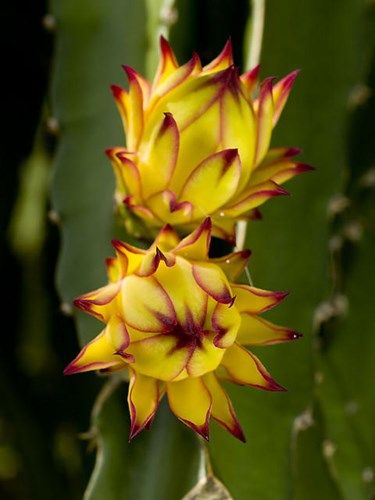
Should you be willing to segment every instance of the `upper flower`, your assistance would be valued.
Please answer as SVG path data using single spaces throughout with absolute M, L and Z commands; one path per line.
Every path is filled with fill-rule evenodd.
M 130 377 L 128 400 L 131 418 L 131 438 L 151 423 L 161 398 L 166 391 L 172 412 L 181 420 L 207 439 L 210 416 L 240 440 L 244 437 L 230 401 L 218 379 L 222 378 L 241 384 L 268 390 L 284 390 L 273 379 L 257 357 L 241 345 L 266 345 L 298 338 L 298 333 L 275 325 L 257 316 L 280 302 L 287 294 L 280 292 L 270 292 L 246 285 L 229 283 L 241 273 L 248 261 L 251 252 L 246 251 L 236 252 L 221 258 L 208 259 L 208 251 L 211 235 L 211 221 L 207 218 L 194 232 L 181 241 L 170 226 L 164 227 L 149 250 L 142 250 L 118 241 L 113 242 L 117 256 L 107 260 L 109 284 L 76 300 L 75 305 L 105 323 L 105 328 L 94 340 L 84 347 L 78 356 L 64 371 L 68 374 L 92 370 L 128 370 Z
M 278 120 L 297 75 L 296 70 L 275 84 L 273 78 L 268 78 L 257 88 L 258 66 L 240 76 L 233 63 L 231 44 L 229 40 L 220 55 L 203 68 L 196 53 L 187 64 L 179 66 L 168 42 L 161 37 L 161 56 L 158 69 L 152 84 L 131 68 L 124 66 L 129 82 L 129 91 L 112 85 L 113 93 L 121 115 L 126 135 L 126 148 L 118 147 L 107 150 L 116 174 L 116 201 L 119 207 L 126 207 L 142 219 L 147 227 L 160 227 L 166 223 L 188 230 L 194 228 L 207 216 L 212 216 L 214 235 L 233 240 L 235 220 L 254 216 L 254 209 L 270 197 L 287 193 L 279 184 L 299 173 L 311 168 L 292 159 L 300 151 L 295 148 L 283 148 L 269 149 L 272 131 Z

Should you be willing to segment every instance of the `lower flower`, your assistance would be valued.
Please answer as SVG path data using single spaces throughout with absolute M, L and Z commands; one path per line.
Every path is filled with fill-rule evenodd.
M 283 292 L 271 292 L 233 282 L 246 266 L 250 255 L 248 251 L 235 252 L 222 258 L 209 259 L 208 252 L 211 235 L 211 219 L 206 219 L 199 228 L 181 241 L 171 227 L 165 226 L 149 249 L 142 250 L 119 241 L 113 241 L 117 256 L 107 260 L 109 282 L 106 286 L 76 299 L 75 305 L 106 324 L 102 332 L 86 346 L 65 370 L 65 375 L 93 370 L 110 371 L 127 370 L 130 378 L 128 401 L 131 420 L 130 439 L 151 425 L 161 399 L 166 393 L 171 410 L 179 419 L 206 439 L 209 435 L 209 421 L 211 417 L 238 439 L 246 441 L 230 400 L 221 384 L 222 380 L 272 391 L 284 391 L 283 387 L 276 383 L 258 358 L 243 346 L 266 345 L 297 339 L 300 335 L 290 329 L 274 325 L 258 315 L 278 304 L 287 294 Z

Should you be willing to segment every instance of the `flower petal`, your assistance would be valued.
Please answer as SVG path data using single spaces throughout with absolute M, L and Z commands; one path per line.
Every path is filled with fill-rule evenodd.
M 168 253 L 164 254 L 161 251 L 157 246 L 154 250 L 149 250 L 143 260 L 138 270 L 135 274 L 139 276 L 145 277 L 150 276 L 155 273 L 158 268 L 162 260 L 167 267 L 172 267 L 175 263 L 175 259 L 173 255 Z
M 239 312 L 246 312 L 254 314 L 260 314 L 274 307 L 287 297 L 288 292 L 278 292 L 263 290 L 252 286 L 237 284 L 232 284 L 232 290 L 236 297 L 236 307 Z
M 196 324 L 201 325 L 204 321 L 206 315 L 207 299 L 206 293 L 199 287 L 198 287 L 194 278 L 191 264 L 180 257 L 176 257 L 176 264 L 172 269 L 165 266 L 160 266 L 155 276 L 158 282 L 166 294 L 172 298 L 174 308 L 178 322 L 184 326 L 189 326 L 192 318 Z
M 193 275 L 198 285 L 209 295 L 219 302 L 225 304 L 232 304 L 234 300 L 231 294 L 229 284 L 223 272 L 214 265 L 209 263 L 192 264 Z
M 162 36 L 160 36 L 160 59 L 159 63 L 153 83 L 153 89 L 159 85 L 172 73 L 178 68 L 178 64 L 174 53 L 170 45 L 166 39 Z
M 157 193 L 152 196 L 147 200 L 147 204 L 156 216 L 162 221 L 166 221 L 172 225 L 179 224 L 190 221 L 193 209 L 192 204 L 187 201 L 178 201 L 174 192 L 168 189 Z
M 244 92 L 248 99 L 251 99 L 253 93 L 256 87 L 257 82 L 260 69 L 260 65 L 256 66 L 250 70 L 244 73 L 240 76 L 240 79 L 245 89 Z
M 154 135 L 141 151 L 139 157 L 142 180 L 143 197 L 147 198 L 153 194 L 160 191 L 168 186 L 176 165 L 179 149 L 179 132 L 175 121 L 171 113 L 165 113 L 164 119 L 160 126 L 155 129 Z
M 139 277 L 131 274 L 122 280 L 121 290 L 123 314 L 126 323 L 138 330 L 154 333 L 164 332 L 166 329 L 165 324 L 160 318 L 168 318 L 173 325 L 176 321 L 176 316 L 173 305 L 169 296 L 154 277 Z
M 254 166 L 260 163 L 264 157 L 269 147 L 273 126 L 274 106 L 272 89 L 273 85 L 273 77 L 266 79 L 261 85 L 259 98 L 257 102 L 258 106 L 257 113 L 257 129 L 256 152 L 254 162 Z
M 127 148 L 131 151 L 136 151 L 140 142 L 143 130 L 143 94 L 135 70 L 128 66 L 123 66 L 124 69 L 127 75 L 129 81 L 128 102 L 129 103 L 127 111 L 127 131 L 126 135 L 127 143 Z
M 64 372 L 65 376 L 88 371 L 104 369 L 117 365 L 121 359 L 118 355 L 115 355 L 115 349 L 105 329 L 100 334 L 85 346 L 74 360 L 65 368 Z
M 208 64 L 202 68 L 202 73 L 206 74 L 215 72 L 220 71 L 226 69 L 233 64 L 233 55 L 232 44 L 231 39 L 228 39 L 224 47 L 218 56 L 214 59 Z
M 119 281 L 115 283 L 111 283 L 94 291 L 88 293 L 80 296 L 74 300 L 74 305 L 78 308 L 99 319 L 100 321 L 107 322 L 113 312 L 115 305 L 112 303 L 116 297 L 120 290 L 120 286 Z
M 142 198 L 142 188 L 140 174 L 137 166 L 134 161 L 135 159 L 133 153 L 129 153 L 126 151 L 120 151 L 122 150 L 116 152 L 116 160 L 112 162 L 115 173 L 116 179 L 120 178 L 122 183 L 124 187 L 124 192 L 127 194 L 131 194 L 138 198 Z
M 272 197 L 289 194 L 286 190 L 272 181 L 267 181 L 248 188 L 229 206 L 225 208 L 223 212 L 226 217 L 232 217 L 234 218 L 245 215 L 252 209 L 260 205 Z
M 208 440 L 209 434 L 209 429 L 208 427 L 212 401 L 211 396 L 205 385 L 200 377 L 196 378 L 188 378 L 178 382 L 167 383 L 167 392 L 169 405 L 174 414 L 184 423 L 198 433 L 203 437 Z
M 208 334 L 204 335 L 198 345 L 193 349 L 189 358 L 186 364 L 186 373 L 191 377 L 198 377 L 208 372 L 216 369 L 219 365 L 223 357 L 225 351 L 214 343 L 216 336 L 211 332 Z
M 302 335 L 293 330 L 276 325 L 260 317 L 255 316 L 249 313 L 241 313 L 241 323 L 238 331 L 237 342 L 242 345 L 270 345 L 284 342 L 298 339 Z
M 183 239 L 176 247 L 173 252 L 174 254 L 179 255 L 189 260 L 206 260 L 208 257 L 209 248 L 211 239 L 211 228 L 212 226 L 210 218 L 206 218 L 198 228 Z
M 210 214 L 215 211 L 227 202 L 236 192 L 241 174 L 241 163 L 236 149 L 228 149 L 214 154 L 202 161 L 189 176 L 184 185 L 179 198 L 189 200 L 194 206 L 193 217 L 198 218 Z M 215 187 L 208 194 L 207 190 L 209 186 Z
M 269 373 L 257 357 L 236 343 L 225 351 L 221 366 L 225 368 L 228 378 L 233 382 L 242 385 L 247 385 L 265 390 L 276 391 L 283 391 L 287 390 L 274 381 Z
M 160 399 L 162 395 L 161 383 L 155 379 L 141 374 L 129 368 L 130 377 L 130 381 L 128 393 L 128 402 L 131 421 L 131 426 L 129 436 L 129 441 L 133 438 L 146 427 L 150 426 L 157 410 Z
M 214 373 L 207 373 L 203 378 L 204 383 L 211 395 L 212 401 L 211 416 L 215 420 L 235 437 L 241 441 L 246 443 L 246 439 L 237 418 L 232 404 L 227 394 L 219 382 Z
M 218 303 L 215 308 L 212 314 L 212 327 L 216 335 L 213 340 L 213 344 L 218 348 L 225 349 L 231 346 L 236 339 L 238 330 L 241 322 L 241 318 L 236 307 L 232 308 L 222 304 Z
M 223 271 L 227 277 L 230 282 L 235 281 L 242 272 L 243 272 L 247 265 L 251 254 L 251 250 L 243 250 L 241 251 L 232 253 L 228 255 L 218 258 L 211 258 L 210 261 L 212 263 L 219 266 Z
M 163 251 L 169 252 L 175 248 L 179 243 L 180 239 L 177 233 L 173 228 L 173 227 L 168 224 L 161 229 L 159 233 L 155 239 L 153 244 L 150 248 L 158 247 Z
M 174 380 L 185 370 L 187 363 L 191 356 L 193 349 L 189 346 L 181 348 L 177 348 L 177 339 L 171 335 L 159 334 L 142 340 L 131 343 L 126 351 L 134 357 L 134 362 L 131 367 L 143 374 L 160 380 L 169 381 Z
M 122 276 L 135 273 L 139 268 L 146 255 L 146 251 L 133 246 L 125 242 L 118 240 L 112 240 L 112 245 L 116 251 L 117 258 L 121 266 Z
M 273 90 L 273 97 L 275 105 L 275 109 L 273 119 L 273 126 L 275 126 L 278 121 L 282 111 L 286 103 L 292 88 L 295 80 L 299 73 L 299 70 L 295 70 L 286 76 L 281 80 L 274 85 Z
M 258 184 L 267 180 L 271 180 L 278 184 L 284 183 L 291 178 L 299 174 L 310 171 L 315 169 L 309 165 L 302 163 L 289 160 L 282 160 L 284 161 L 275 162 L 271 164 L 259 167 L 255 169 L 251 177 L 251 184 Z

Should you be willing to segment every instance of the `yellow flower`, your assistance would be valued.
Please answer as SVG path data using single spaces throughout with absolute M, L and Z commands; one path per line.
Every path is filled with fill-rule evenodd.
M 212 217 L 214 234 L 233 241 L 235 220 L 256 217 L 255 208 L 271 197 L 288 193 L 279 185 L 295 175 L 312 168 L 293 159 L 300 151 L 293 147 L 269 149 L 272 131 L 278 120 L 298 72 L 294 71 L 275 84 L 273 78 L 267 78 L 257 90 L 258 67 L 239 76 L 237 68 L 233 64 L 231 44 L 227 43 L 219 56 L 203 68 L 196 53 L 187 64 L 179 66 L 168 42 L 161 37 L 161 57 L 159 66 L 152 85 L 130 67 L 124 66 L 129 82 L 128 92 L 117 86 L 111 86 L 122 119 L 126 135 L 126 148 L 118 147 L 106 150 L 112 162 L 116 178 L 116 202 L 125 219 L 126 208 L 142 219 L 146 229 L 159 228 L 168 223 L 185 231 L 193 230 L 207 215 Z
M 257 315 L 276 305 L 287 295 L 282 292 L 270 292 L 246 285 L 230 283 L 244 270 L 250 255 L 249 251 L 236 252 L 221 258 L 208 259 L 208 251 L 211 235 L 211 219 L 206 219 L 196 230 L 181 241 L 171 226 L 165 226 L 149 249 L 142 250 L 119 241 L 113 242 L 117 257 L 107 260 L 109 285 L 77 298 L 74 305 L 105 323 L 105 327 L 95 339 L 85 346 L 77 357 L 65 370 L 66 374 L 96 370 L 127 370 L 130 378 L 128 401 L 131 419 L 130 439 L 151 424 L 161 398 L 166 392 L 170 408 L 179 419 L 207 439 L 210 416 L 241 441 L 245 439 L 229 398 L 219 380 L 224 379 L 240 384 L 273 391 L 283 391 L 282 387 L 275 382 L 257 357 L 242 346 L 251 345 L 267 345 L 299 338 L 299 334 L 289 329 L 275 325 Z

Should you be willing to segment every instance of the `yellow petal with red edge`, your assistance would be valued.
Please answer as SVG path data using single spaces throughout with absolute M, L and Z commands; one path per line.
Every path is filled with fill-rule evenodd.
M 173 227 L 168 224 L 161 229 L 150 248 L 154 248 L 159 247 L 164 253 L 164 251 L 168 252 L 172 250 L 180 243 L 180 239 L 177 233 L 173 228 Z
M 231 217 L 235 218 L 246 214 L 254 208 L 260 205 L 272 197 L 289 194 L 286 190 L 272 181 L 267 181 L 248 188 L 234 201 L 228 206 L 223 211 L 226 217 Z
M 107 322 L 113 313 L 116 306 L 114 302 L 116 297 L 120 290 L 120 283 L 111 283 L 94 291 L 88 293 L 80 296 L 74 300 L 74 305 L 78 308 L 99 319 L 100 321 Z
M 127 91 L 120 87 L 116 85 L 112 85 L 111 90 L 117 106 L 123 125 L 126 137 L 130 133 L 129 126 L 129 116 L 130 112 L 129 105 L 129 96 Z
M 162 389 L 160 381 L 156 380 L 153 378 L 145 376 L 129 368 L 130 376 L 130 381 L 128 393 L 128 402 L 131 421 L 131 426 L 129 436 L 129 441 L 145 428 L 147 428 L 151 425 L 158 407 L 159 402 L 162 395 Z
M 187 362 L 186 369 L 187 374 L 191 377 L 198 377 L 208 372 L 214 370 L 219 366 L 224 354 L 224 350 L 218 346 L 215 345 L 215 334 L 210 332 L 210 333 L 203 336 L 203 337 L 194 349 L 192 349 L 192 353 Z
M 182 326 L 189 326 L 193 318 L 195 325 L 202 325 L 206 316 L 207 298 L 207 294 L 199 287 L 198 287 L 194 278 L 191 264 L 185 260 L 177 256 L 176 259 L 176 264 L 172 269 L 165 266 L 160 266 L 156 272 L 155 277 L 166 294 L 172 299 L 174 309 L 177 319 Z
M 269 373 L 257 357 L 236 343 L 226 350 L 222 362 L 221 366 L 225 369 L 228 379 L 235 383 L 242 385 L 247 385 L 265 390 L 276 391 L 285 391 L 285 388 L 284 388 L 274 381 Z
M 145 277 L 150 276 L 155 273 L 158 268 L 160 263 L 163 262 L 168 267 L 172 267 L 175 263 L 175 258 L 173 254 L 167 253 L 164 254 L 157 246 L 154 250 L 149 250 L 143 259 L 141 264 L 139 268 L 135 274 L 139 276 Z
M 288 328 L 282 327 L 274 324 L 260 317 L 255 316 L 249 313 L 241 313 L 241 323 L 238 331 L 237 342 L 242 345 L 270 345 L 284 342 L 298 339 L 302 336 L 297 332 Z
M 140 170 L 142 173 L 142 188 L 143 197 L 146 198 L 168 187 L 176 165 L 179 149 L 179 132 L 175 121 L 171 113 L 165 113 L 164 119 L 159 127 L 155 129 L 154 135 L 141 151 L 139 156 L 140 166 Z
M 136 151 L 140 142 L 143 130 L 143 96 L 142 89 L 137 78 L 136 72 L 130 66 L 124 66 L 129 82 L 127 117 L 127 132 L 126 136 L 127 142 L 127 149 L 130 151 Z
M 233 293 L 236 297 L 236 309 L 240 312 L 248 312 L 254 314 L 260 314 L 274 307 L 287 297 L 288 292 L 272 291 L 263 290 L 249 285 L 233 284 L 231 285 Z
M 167 99 L 178 86 L 182 84 L 190 77 L 200 72 L 201 70 L 201 65 L 200 60 L 198 55 L 194 53 L 192 58 L 185 64 L 177 68 L 166 77 L 154 90 L 150 104 L 147 113 L 150 114 L 157 101 L 163 98 L 163 96 L 167 94 Z
M 197 283 L 206 293 L 219 302 L 225 304 L 233 304 L 234 298 L 231 293 L 230 287 L 227 279 L 222 271 L 214 265 L 209 263 L 192 264 L 193 275 Z
M 250 177 L 254 161 L 256 143 L 255 139 L 256 135 L 256 120 L 254 112 L 251 105 L 242 93 L 240 81 L 236 70 L 233 70 L 230 77 L 232 80 L 229 84 L 229 88 L 224 92 L 220 101 L 220 138 L 219 145 L 224 149 L 236 147 L 238 151 L 242 167 L 240 181 L 238 185 L 239 190 L 243 189 L 247 184 Z
M 240 81 L 242 82 L 243 86 L 244 93 L 248 99 L 251 99 L 256 87 L 260 68 L 260 65 L 256 66 L 250 70 L 244 73 L 240 76 Z
M 121 359 L 118 355 L 115 355 L 115 349 L 111 342 L 111 340 L 104 329 L 99 335 L 85 346 L 78 355 L 64 370 L 64 374 L 67 375 L 95 370 L 105 369 L 118 364 Z
M 187 236 L 178 244 L 174 250 L 174 255 L 179 255 L 188 260 L 206 260 L 208 257 L 209 248 L 211 239 L 211 228 L 212 226 L 210 218 L 206 218 L 199 227 Z
M 129 153 L 126 151 L 117 151 L 116 155 L 117 161 L 113 163 L 115 169 L 115 165 L 117 172 L 115 172 L 116 178 L 121 176 L 122 183 L 124 190 L 127 194 L 130 193 L 138 198 L 142 198 L 142 188 L 141 179 L 138 167 L 135 162 L 136 160 L 134 153 Z
M 268 78 L 261 84 L 260 94 L 257 103 L 257 128 L 256 151 L 254 162 L 254 166 L 258 164 L 262 161 L 268 150 L 271 138 L 273 126 L 274 106 L 272 90 L 273 84 L 273 78 Z
M 166 39 L 162 35 L 159 42 L 160 44 L 160 59 L 159 63 L 153 83 L 153 90 L 159 85 L 172 73 L 178 68 L 178 64 L 174 53 L 170 45 Z
M 166 332 L 165 321 L 169 321 L 172 325 L 176 323 L 176 316 L 172 302 L 165 290 L 159 284 L 154 277 L 139 277 L 131 274 L 122 280 L 121 291 L 123 314 L 126 323 L 138 330 L 153 333 Z
M 166 221 L 172 225 L 179 224 L 190 221 L 192 217 L 193 207 L 191 203 L 185 200 L 178 201 L 174 192 L 170 190 L 165 190 L 151 196 L 147 201 L 147 204 L 155 215 L 157 217 L 162 221 Z
M 231 39 L 228 39 L 224 47 L 218 56 L 214 59 L 208 64 L 202 68 L 202 73 L 207 74 L 216 72 L 221 71 L 228 68 L 229 66 L 233 65 L 233 55 L 232 44 Z
M 238 277 L 243 272 L 247 265 L 251 254 L 251 250 L 243 250 L 241 251 L 232 253 L 228 255 L 218 258 L 211 258 L 210 262 L 220 267 L 225 274 L 229 281 L 235 281 Z
M 114 349 L 114 352 L 119 355 L 127 362 L 134 362 L 133 357 L 126 352 L 126 350 L 130 343 L 130 339 L 128 331 L 126 326 L 123 320 L 120 316 L 116 315 L 112 315 L 110 319 L 107 324 L 106 331 L 106 335 Z
M 116 282 L 122 278 L 122 272 L 121 265 L 118 259 L 114 257 L 110 257 L 105 260 L 107 272 L 108 281 L 112 283 Z
M 211 395 L 200 377 L 196 378 L 188 378 L 178 382 L 173 382 L 167 383 L 167 392 L 169 405 L 174 414 L 184 423 L 198 433 L 203 437 L 208 440 L 209 434 L 209 427 L 208 427 L 212 402 Z
M 236 307 L 228 307 L 228 305 L 218 303 L 215 308 L 212 315 L 212 328 L 216 334 L 213 339 L 213 343 L 217 348 L 225 349 L 231 346 L 235 342 L 240 325 L 241 319 Z
M 224 217 L 224 212 L 218 213 L 220 214 L 215 213 L 212 217 L 212 235 L 221 238 L 225 240 L 233 246 L 235 246 L 236 241 L 235 228 L 235 219 L 231 218 Z
M 291 178 L 299 174 L 313 170 L 313 167 L 303 163 L 297 162 L 290 160 L 282 160 L 284 161 L 275 162 L 271 164 L 263 166 L 258 167 L 254 172 L 251 177 L 251 184 L 257 184 L 265 181 L 270 179 L 276 183 L 279 184 L 283 183 L 287 181 Z
M 180 194 L 180 198 L 185 200 L 191 201 L 193 205 L 193 218 L 201 218 L 215 211 L 229 200 L 236 192 L 241 174 L 241 163 L 236 149 L 228 149 L 212 155 L 205 159 L 191 174 L 184 185 Z M 210 191 L 208 196 L 207 190 L 208 186 L 214 186 L 214 190 Z
M 105 151 L 106 154 L 111 161 L 112 167 L 114 172 L 116 184 L 116 193 L 120 193 L 123 198 L 127 192 L 127 187 L 124 179 L 123 172 L 122 164 L 120 160 L 117 156 L 117 153 L 126 152 L 126 149 L 121 147 L 115 147 L 113 148 L 107 148 Z M 122 200 L 117 200 L 120 201 Z
M 286 159 L 290 159 L 300 154 L 303 151 L 299 148 L 293 147 L 276 147 L 278 148 L 273 148 L 269 150 L 261 163 L 257 168 L 259 168 L 273 163 L 277 161 L 281 161 Z
M 211 416 L 215 420 L 235 437 L 241 441 L 246 443 L 246 439 L 237 418 L 232 404 L 227 394 L 219 382 L 214 373 L 207 373 L 203 378 L 204 383 L 211 395 L 212 399 Z
M 274 85 L 273 90 L 273 97 L 275 105 L 275 108 L 273 120 L 273 125 L 275 126 L 287 101 L 295 80 L 298 75 L 299 70 L 295 70 Z
M 150 97 L 151 89 L 151 84 L 141 75 L 136 71 L 132 68 L 132 75 L 133 77 L 138 83 L 142 92 L 143 102 L 144 106 L 146 105 Z M 126 74 L 127 72 L 127 68 L 124 64 L 123 68 L 125 72 Z
M 160 380 L 169 381 L 178 377 L 185 368 L 191 356 L 193 348 L 189 346 L 179 348 L 177 338 L 171 335 L 159 334 L 136 342 L 132 342 L 126 351 L 134 357 L 134 363 L 132 363 L 132 368 L 143 374 Z
M 122 276 L 129 275 L 135 273 L 139 269 L 146 254 L 146 251 L 133 246 L 125 242 L 118 240 L 112 240 L 112 245 L 116 251 L 117 257 L 121 266 Z

